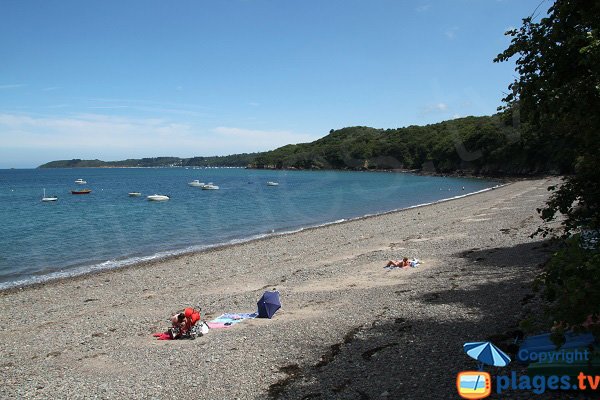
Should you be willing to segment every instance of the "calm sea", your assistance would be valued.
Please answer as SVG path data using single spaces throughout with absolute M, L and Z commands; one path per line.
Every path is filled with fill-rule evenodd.
M 372 173 L 325 171 L 275 171 L 226 168 L 195 169 L 173 168 L 131 169 L 42 169 L 0 170 L 0 289 L 18 285 L 102 269 L 115 268 L 141 261 L 261 237 L 422 204 L 478 191 L 495 186 L 498 182 L 473 179 L 442 177 L 425 177 L 402 173 Z M 203 190 L 186 184 L 194 179 L 219 185 L 220 190 Z M 145 197 L 152 194 L 169 194 L 172 200 L 165 202 L 150 202 Z M 71 195 L 70 190 L 84 187 L 92 189 L 89 195 Z M 41 202 L 44 187 L 47 195 L 58 195 L 58 202 Z M 76 178 L 86 179 L 87 185 L 75 185 Z M 129 197 L 128 192 L 142 192 L 142 197 Z M 278 182 L 279 186 L 267 186 L 268 181 Z

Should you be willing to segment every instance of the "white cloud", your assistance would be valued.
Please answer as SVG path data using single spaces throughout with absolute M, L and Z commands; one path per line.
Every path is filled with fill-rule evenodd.
M 112 106 L 93 106 L 87 107 L 90 109 L 125 109 L 130 108 L 130 106 L 122 105 L 116 105 Z
M 278 131 L 256 130 L 232 127 L 218 127 L 212 130 L 223 140 L 234 141 L 239 146 L 250 149 L 246 151 L 261 151 L 274 149 L 283 145 L 309 142 L 317 139 L 318 137 L 312 135 L 292 132 L 288 131 Z
M 189 124 L 160 118 L 137 118 L 113 116 L 98 114 L 83 114 L 65 117 L 44 117 L 21 114 L 0 113 L 0 141 L 5 151 L 15 155 L 20 153 L 20 159 L 27 160 L 30 153 L 44 153 L 48 160 L 71 158 L 97 158 L 105 160 L 171 155 L 181 157 L 223 155 L 238 153 L 271 150 L 286 144 L 312 141 L 318 137 L 288 131 L 266 130 L 255 130 L 231 127 L 203 128 Z
M 434 109 L 440 111 L 447 111 L 448 109 L 448 105 L 444 103 L 438 103 L 434 105 Z
M 123 109 L 127 108 L 131 110 L 154 114 L 169 114 L 184 115 L 194 117 L 208 117 L 209 108 L 200 105 L 150 101 L 144 100 L 126 99 L 91 98 L 87 100 L 93 105 L 88 106 L 88 109 Z
M 459 29 L 459 27 L 454 27 L 447 29 L 444 33 L 444 34 L 447 38 L 451 40 L 455 38 Z
M 159 150 L 165 150 L 177 148 L 196 143 L 190 126 L 158 119 L 136 119 L 101 115 L 97 114 L 86 114 L 70 117 L 35 117 L 17 114 L 0 114 L 0 140 L 6 147 L 26 149 L 78 149 L 82 150 L 91 149 L 121 149 L 125 150 L 134 149 L 147 149 L 153 153 Z
M 422 108 L 422 113 L 424 114 L 428 114 L 443 113 L 448 111 L 449 110 L 449 106 L 445 103 L 441 102 L 433 104 L 431 104 L 427 105 Z
M 0 90 L 5 89 L 10 89 L 23 87 L 26 85 L 22 84 L 8 84 L 4 85 L 0 85 Z

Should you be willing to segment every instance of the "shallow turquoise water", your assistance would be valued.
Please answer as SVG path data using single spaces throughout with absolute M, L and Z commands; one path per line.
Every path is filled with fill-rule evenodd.
M 401 173 L 375 173 L 328 171 L 277 171 L 234 169 L 195 169 L 173 168 L 131 169 L 54 169 L 0 170 L 0 288 L 99 269 L 112 268 L 142 260 L 219 245 L 412 206 L 494 187 L 498 182 L 475 179 L 419 176 Z M 186 185 L 195 178 L 221 186 L 218 191 L 208 191 Z M 84 186 L 94 190 L 88 195 L 72 195 L 69 190 L 83 187 L 74 183 L 78 177 L 89 182 Z M 171 200 L 164 202 L 147 202 L 146 196 L 154 193 L 171 195 Z M 47 195 L 56 194 L 60 199 L 53 203 L 41 202 L 44 187 Z M 142 191 L 142 197 L 128 197 L 127 192 Z M 266 181 L 278 181 L 280 186 L 267 186 Z

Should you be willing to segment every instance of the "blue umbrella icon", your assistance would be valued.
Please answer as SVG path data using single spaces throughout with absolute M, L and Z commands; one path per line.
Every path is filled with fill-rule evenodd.
M 490 342 L 471 342 L 463 344 L 463 349 L 469 356 L 475 359 L 479 362 L 479 369 L 483 370 L 483 364 L 500 367 L 503 367 L 509 364 L 511 360 L 509 356 Z

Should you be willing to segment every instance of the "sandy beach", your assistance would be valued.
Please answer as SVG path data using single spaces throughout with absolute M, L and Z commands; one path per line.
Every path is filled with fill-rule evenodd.
M 548 197 L 547 187 L 559 180 L 550 178 L 515 182 L 488 192 L 417 208 L 352 221 L 72 279 L 6 291 L 0 294 L 0 397 L 48 399 L 176 399 L 188 397 L 202 399 L 380 399 L 457 398 L 455 381 L 458 371 L 476 369 L 476 364 L 461 351 L 464 342 L 479 341 L 514 329 L 527 310 L 526 297 L 531 292 L 530 283 L 551 252 L 542 239 L 528 237 L 541 224 L 535 209 L 542 206 Z M 200 305 L 207 320 L 229 312 L 253 312 L 263 291 L 278 289 L 283 307 L 270 319 L 251 319 L 227 329 L 215 329 L 195 340 L 156 341 L 151 334 L 167 329 L 169 316 L 185 307 Z M 388 271 L 383 268 L 387 260 L 413 256 L 424 262 L 420 267 Z M 531 392 L 509 393 L 501 398 L 530 398 Z

